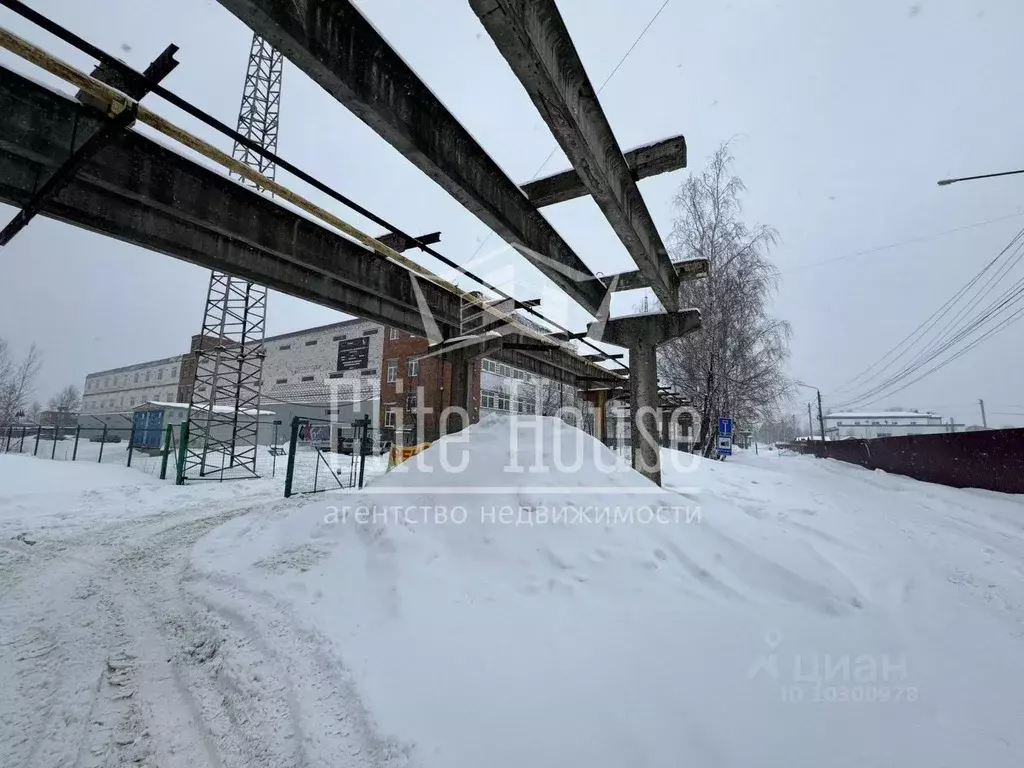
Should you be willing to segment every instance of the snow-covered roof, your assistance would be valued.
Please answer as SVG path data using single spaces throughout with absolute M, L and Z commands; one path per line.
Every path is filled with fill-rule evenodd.
M 879 411 L 875 412 L 839 412 L 826 414 L 824 419 L 841 419 L 868 420 L 872 419 L 877 420 L 884 419 L 933 418 L 942 418 L 937 414 L 930 412 L 902 411 Z

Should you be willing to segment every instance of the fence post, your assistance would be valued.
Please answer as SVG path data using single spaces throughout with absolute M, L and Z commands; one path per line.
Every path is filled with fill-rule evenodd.
M 275 420 L 273 424 L 272 460 L 272 478 L 276 478 L 276 460 L 277 452 L 278 430 L 279 421 Z
M 11 441 L 13 425 L 9 425 L 7 432 L 6 445 L 5 452 L 9 452 L 10 445 Z
M 19 443 L 19 454 L 23 453 L 26 435 L 27 435 L 27 426 L 23 426 L 21 437 Z
M 101 436 L 100 449 L 98 459 L 98 463 L 102 463 L 103 453 L 106 441 L 108 426 L 105 422 Z
M 292 488 L 296 449 L 297 445 L 300 420 L 298 416 L 294 416 L 292 421 L 289 445 L 289 450 L 284 491 L 284 497 L 289 498 L 292 494 Z
M 189 433 L 188 420 L 181 422 L 180 427 L 178 454 L 176 461 L 176 485 L 184 485 L 185 477 L 185 461 L 187 453 L 187 448 Z
M 51 460 L 55 458 L 55 454 L 58 431 L 56 423 L 53 428 L 52 439 Z
M 37 456 L 40 439 L 41 433 L 41 425 L 38 425 L 37 430 L 34 449 L 33 456 Z
M 81 428 L 80 424 L 76 426 L 75 438 L 73 450 L 72 461 L 75 461 L 77 457 L 77 451 L 78 447 Z
M 127 461 L 127 467 L 131 467 L 133 453 L 135 430 L 136 429 L 134 421 L 133 421 L 129 437 L 129 441 Z
M 169 424 L 166 426 L 161 463 L 161 468 L 159 478 L 162 480 L 166 479 L 168 460 L 173 437 L 173 425 Z
M 369 432 L 370 419 L 367 414 L 361 422 L 361 429 L 359 443 L 359 465 L 358 488 L 362 489 L 364 481 L 365 460 L 368 450 L 370 441 Z

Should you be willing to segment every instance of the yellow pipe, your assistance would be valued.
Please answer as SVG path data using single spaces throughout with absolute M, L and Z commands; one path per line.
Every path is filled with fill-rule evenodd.
M 137 119 L 166 136 L 180 143 L 253 183 L 259 188 L 268 190 L 337 229 L 377 253 L 458 296 L 463 300 L 480 308 L 489 315 L 514 326 L 520 333 L 562 348 L 576 356 L 575 352 L 551 341 L 548 337 L 518 323 L 514 314 L 501 312 L 489 306 L 486 301 L 461 289 L 334 215 L 157 114 L 126 94 L 80 71 L 4 28 L 0 26 L 0 46 L 61 79 L 110 104 L 110 113 L 115 114 L 129 108 L 137 109 Z M 611 375 L 615 374 L 586 361 L 594 367 Z

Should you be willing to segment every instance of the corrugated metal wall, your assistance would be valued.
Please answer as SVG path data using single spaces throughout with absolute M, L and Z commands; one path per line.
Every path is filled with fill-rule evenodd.
M 879 469 L 925 481 L 956 487 L 969 487 L 1009 493 L 1024 493 L 1024 429 L 1004 429 L 960 433 L 905 436 L 870 439 L 851 439 L 798 445 L 803 452 L 856 464 L 869 469 Z

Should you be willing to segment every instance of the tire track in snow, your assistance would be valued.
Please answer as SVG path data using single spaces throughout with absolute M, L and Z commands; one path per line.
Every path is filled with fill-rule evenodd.
M 0 613 L 0 677 L 19 682 L 0 693 L 0 765 L 92 768 L 146 764 L 216 768 L 332 765 L 407 766 L 407 749 L 378 737 L 351 683 L 319 641 L 291 629 L 292 618 L 264 598 L 193 575 L 184 583 L 191 548 L 200 537 L 228 520 L 246 514 L 271 512 L 287 503 L 242 505 L 213 514 L 199 504 L 166 515 L 132 519 L 63 540 L 44 538 L 31 547 L 21 542 L 1 542 L 0 551 L 10 552 Z

